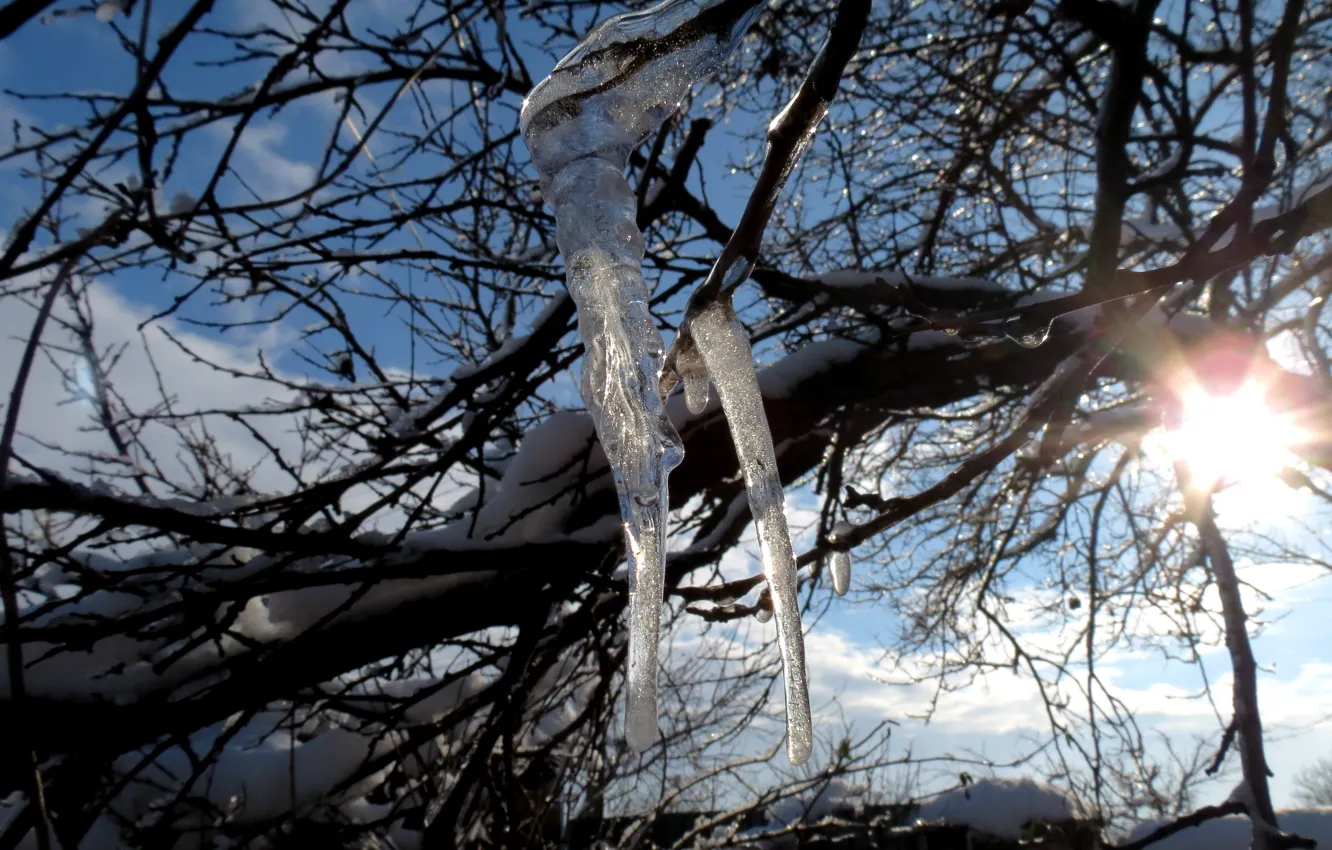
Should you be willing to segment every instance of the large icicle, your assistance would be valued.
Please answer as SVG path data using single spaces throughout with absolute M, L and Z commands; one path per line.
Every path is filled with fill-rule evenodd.
M 630 643 L 625 736 L 632 747 L 643 750 L 657 739 L 657 654 L 665 554 L 664 537 L 669 509 L 667 474 L 683 457 L 679 439 L 666 416 L 659 389 L 664 344 L 647 307 L 650 295 L 641 275 L 643 239 L 636 225 L 636 198 L 622 175 L 630 152 L 676 110 L 690 87 L 719 68 L 762 7 L 762 0 L 669 0 L 645 11 L 612 17 L 599 25 L 527 96 L 519 125 L 540 174 L 543 197 L 555 212 L 557 243 L 566 265 L 568 288 L 576 303 L 585 351 L 580 387 L 616 480 L 632 565 L 630 572 Z
M 732 434 L 756 524 L 763 565 L 771 593 L 784 669 L 788 731 L 788 757 L 793 766 L 806 762 L 812 750 L 812 728 L 803 639 L 797 592 L 797 565 L 784 512 L 784 496 L 771 435 L 767 422 L 747 334 L 727 297 L 713 301 L 689 318 L 689 329 L 716 387 Z

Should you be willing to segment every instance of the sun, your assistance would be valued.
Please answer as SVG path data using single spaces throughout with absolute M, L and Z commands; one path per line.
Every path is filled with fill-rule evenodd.
M 1293 460 L 1293 449 L 1307 437 L 1291 417 L 1274 411 L 1267 398 L 1268 393 L 1262 383 L 1249 379 L 1227 392 L 1213 392 L 1198 384 L 1190 384 L 1179 392 L 1177 414 L 1160 432 L 1158 442 L 1171 459 L 1186 467 L 1190 488 L 1200 491 L 1227 489 L 1239 485 L 1267 485 Z
M 1293 447 L 1303 435 L 1286 418 L 1276 414 L 1267 402 L 1263 387 L 1247 380 L 1231 393 L 1216 395 L 1197 385 L 1186 389 L 1181 399 L 1181 417 L 1177 428 L 1167 428 L 1166 438 L 1172 454 L 1186 465 L 1195 486 L 1210 487 L 1230 485 L 1275 475 L 1287 464 Z

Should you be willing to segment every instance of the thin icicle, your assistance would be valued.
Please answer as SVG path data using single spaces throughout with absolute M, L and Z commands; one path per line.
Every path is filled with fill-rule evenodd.
M 680 350 L 676 363 L 676 369 L 682 383 L 688 412 L 698 415 L 705 410 L 709 397 L 709 376 L 701 354 L 695 345 L 687 345 Z
M 763 564 L 772 599 L 785 675 L 788 733 L 788 758 L 794 766 L 806 762 L 812 749 L 812 730 L 803 639 L 797 594 L 797 567 L 784 512 L 784 496 L 772 440 L 756 376 L 747 334 L 726 297 L 712 302 L 689 318 L 689 328 L 717 389 L 731 431 L 755 519 Z
M 849 551 L 844 549 L 834 550 L 831 566 L 832 579 L 834 592 L 839 596 L 845 596 L 849 589 L 852 563 Z M 853 526 L 846 522 L 837 522 L 833 529 L 831 539 L 835 545 L 843 543 L 843 538 L 853 530 Z
M 834 592 L 839 596 L 845 596 L 849 588 L 851 569 L 852 565 L 850 553 L 845 551 L 838 551 L 833 554 L 831 569 Z
M 630 641 L 625 738 L 640 751 L 656 741 L 657 645 L 662 601 L 669 472 L 683 458 L 679 438 L 667 417 L 659 389 L 664 345 L 648 308 L 650 293 L 642 277 L 643 238 L 636 225 L 636 198 L 622 175 L 630 152 L 675 111 L 692 85 L 717 70 L 762 8 L 761 0 L 732 7 L 721 0 L 670 0 L 645 11 L 615 16 L 599 25 L 530 93 L 523 106 L 519 126 L 540 174 L 542 195 L 555 213 L 557 243 L 566 265 L 567 286 L 576 303 L 585 350 L 580 389 L 615 477 L 630 555 Z
M 632 566 L 629 573 L 629 648 L 625 725 L 625 737 L 630 746 L 642 752 L 658 739 L 658 650 L 661 608 L 663 602 L 666 524 L 669 508 L 665 471 L 662 473 L 660 498 L 654 505 L 642 505 L 635 496 L 625 505 L 624 484 L 620 485 L 622 515 L 627 511 L 625 530 Z
M 760 593 L 758 598 L 754 615 L 755 619 L 761 623 L 766 623 L 772 620 L 773 613 L 770 589 L 765 586 Z

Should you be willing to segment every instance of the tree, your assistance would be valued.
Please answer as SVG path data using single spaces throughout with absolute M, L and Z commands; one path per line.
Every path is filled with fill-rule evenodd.
M 1312 806 L 1332 806 L 1332 762 L 1326 759 L 1321 759 L 1314 762 L 1300 772 L 1295 779 L 1298 787 L 1297 796 L 1302 803 Z
M 668 402 L 686 457 L 670 478 L 676 546 L 668 558 L 668 640 L 689 641 L 664 657 L 663 740 L 641 758 L 623 747 L 624 546 L 612 476 L 569 381 L 582 356 L 552 226 L 517 128 L 518 107 L 539 73 L 612 9 L 593 3 L 426 2 L 399 6 L 261 0 L 224 9 L 202 0 L 176 10 L 110 0 L 95 10 L 16 1 L 0 10 L 7 44 L 35 55 L 85 44 L 107 61 L 15 84 L 5 184 L 20 205 L 0 259 L 0 307 L 12 386 L 0 454 L 6 671 L 2 681 L 6 788 L 25 791 L 0 841 L 171 845 L 182 832 L 201 842 L 538 846 L 553 843 L 551 808 L 636 815 L 689 808 L 716 811 L 717 841 L 773 799 L 922 766 L 888 747 L 887 729 L 824 732 L 813 774 L 776 776 L 768 768 L 780 736 L 770 698 L 781 660 L 747 625 L 771 608 L 759 575 L 737 575 L 722 559 L 742 547 L 750 517 L 724 417 Z M 1236 746 L 1250 794 L 1218 811 L 1248 811 L 1258 847 L 1275 846 L 1250 633 L 1236 563 L 1257 559 L 1322 564 L 1311 541 L 1220 526 L 1213 505 L 1230 483 L 1178 452 L 1163 462 L 1144 446 L 1163 432 L 1186 433 L 1196 398 L 1246 398 L 1307 426 L 1281 475 L 1327 502 L 1329 333 L 1332 125 L 1324 99 L 1332 74 L 1332 7 L 1314 1 L 1064 0 L 989 14 L 984 5 L 889 2 L 874 9 L 831 111 L 783 194 L 738 309 L 765 369 L 760 380 L 783 483 L 820 499 L 800 578 L 807 625 L 830 604 L 825 558 L 855 548 L 858 603 L 893 612 L 904 625 L 886 650 L 927 662 L 903 669 L 945 697 L 970 678 L 1013 667 L 1043 696 L 1048 735 L 1027 754 L 1101 817 L 1187 814 L 1201 769 Z M 736 225 L 725 191 L 752 183 L 768 119 L 796 91 L 838 7 L 802 1 L 764 12 L 729 65 L 629 160 L 656 319 L 669 332 Z M 1233 658 L 1233 708 L 1207 749 L 1163 765 L 1097 663 L 1114 648 L 1151 646 L 1187 659 L 1222 638 Z

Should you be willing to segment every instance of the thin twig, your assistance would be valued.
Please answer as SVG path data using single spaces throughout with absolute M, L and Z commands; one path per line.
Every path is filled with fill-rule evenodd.
M 80 255 L 75 255 L 66 260 L 59 268 L 41 303 L 21 359 L 10 395 L 3 430 L 0 434 L 0 516 L 4 516 L 4 501 L 7 490 L 8 469 L 21 406 L 27 383 L 43 331 L 58 297 Z M 23 719 L 26 697 L 23 664 L 23 649 L 20 640 L 20 614 L 17 581 L 7 533 L 0 528 L 0 596 L 4 609 L 4 630 L 9 671 L 10 700 L 17 715 Z M 38 754 L 35 749 L 27 748 L 31 767 L 25 774 L 28 804 L 37 806 L 36 830 L 38 847 L 42 850 L 50 849 L 50 821 L 46 810 Z
M 1141 850 L 1186 829 L 1198 826 L 1210 820 L 1226 816 L 1245 813 L 1244 804 L 1234 801 L 1230 801 L 1219 805 L 1202 807 L 1189 814 L 1161 826 L 1142 838 L 1116 847 L 1115 850 Z
M 871 0 L 843 0 L 839 5 L 831 31 L 796 93 L 768 127 L 764 163 L 740 220 L 704 282 L 693 293 L 677 336 L 666 356 L 662 379 L 663 395 L 669 392 L 678 380 L 675 365 L 682 351 L 693 345 L 688 328 L 688 318 L 721 297 L 728 298 L 747 279 L 756 262 L 763 235 L 782 189 L 797 165 L 836 94 L 846 66 L 858 48 L 870 12 Z

